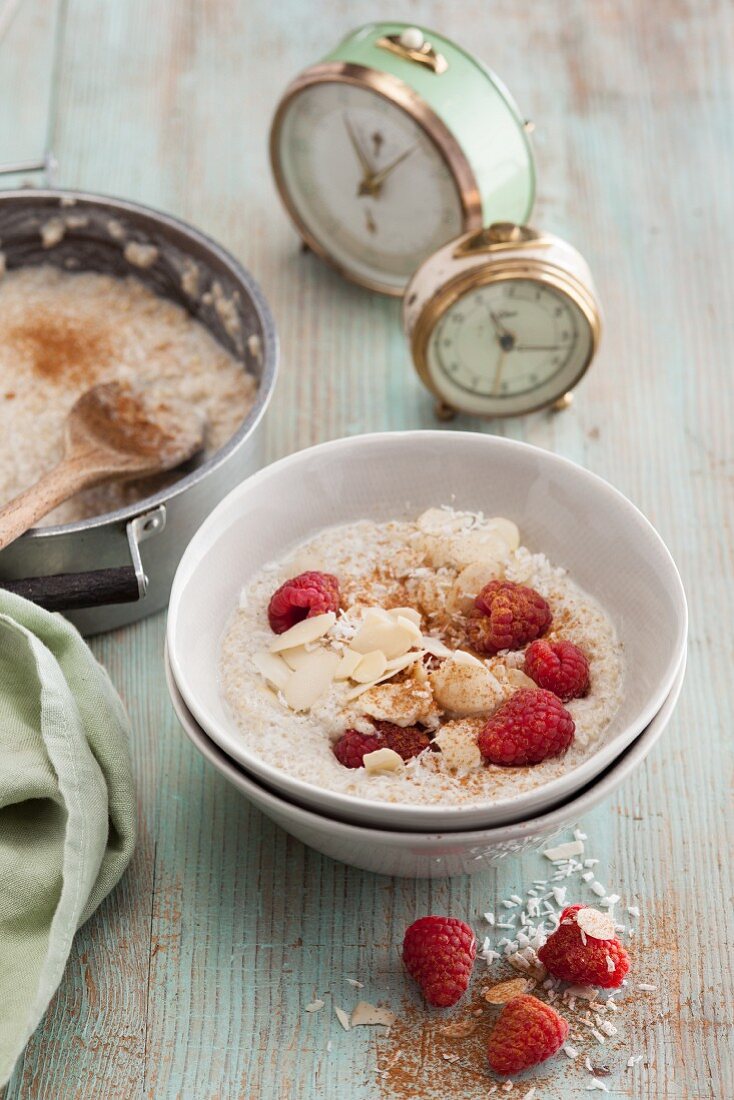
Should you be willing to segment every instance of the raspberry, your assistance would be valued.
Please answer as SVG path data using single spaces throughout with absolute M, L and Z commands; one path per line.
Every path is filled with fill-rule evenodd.
M 554 642 L 536 640 L 527 648 L 525 655 L 524 672 L 541 687 L 552 692 L 564 702 L 585 695 L 589 686 L 589 663 L 584 653 L 572 642 L 563 640 Z
M 316 571 L 308 571 L 288 580 L 272 595 L 268 608 L 268 618 L 271 629 L 277 634 L 281 634 L 304 619 L 339 609 L 340 592 L 338 579 L 333 575 Z
M 406 931 L 403 943 L 403 959 L 408 972 L 419 984 L 426 1000 L 431 1005 L 445 1007 L 456 1004 L 466 991 L 469 983 L 476 951 L 476 942 L 474 934 L 470 927 L 462 921 L 455 918 L 431 915 L 418 919 Z
M 549 606 L 543 597 L 531 588 L 508 581 L 491 580 L 480 592 L 474 602 L 474 609 L 470 612 L 466 627 L 467 638 L 476 651 L 492 654 L 504 649 L 515 650 L 544 634 L 550 626 L 552 618 Z
M 533 996 L 522 994 L 511 999 L 504 1007 L 489 1038 L 487 1052 L 490 1067 L 496 1073 L 502 1075 L 514 1075 L 541 1063 L 556 1053 L 566 1041 L 569 1030 L 568 1022 L 551 1007 Z
M 619 987 L 629 970 L 630 962 L 628 954 L 617 938 L 599 940 L 587 934 L 584 939 L 576 921 L 577 912 L 586 907 L 582 905 L 572 905 L 563 910 L 559 927 L 538 951 L 538 956 L 550 974 L 563 980 L 583 984 L 592 984 L 607 988 Z
M 545 690 L 528 689 L 518 690 L 489 718 L 478 737 L 478 746 L 485 761 L 496 765 L 517 766 L 536 764 L 547 758 L 565 752 L 574 738 L 575 724 L 571 716 L 554 694 Z
M 332 747 L 334 754 L 339 762 L 346 767 L 354 769 L 364 766 L 363 757 L 368 753 L 375 751 L 385 746 L 382 740 L 379 736 L 365 734 L 355 729 L 347 729 L 335 743 Z
M 386 721 L 375 721 L 375 727 L 378 735 L 382 740 L 382 745 L 396 752 L 406 762 L 424 751 L 430 744 L 430 738 L 424 730 L 417 726 L 402 727 Z

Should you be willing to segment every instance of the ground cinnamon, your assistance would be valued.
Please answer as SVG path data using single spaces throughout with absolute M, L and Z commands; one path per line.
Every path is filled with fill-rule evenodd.
M 28 320 L 10 329 L 6 338 L 6 346 L 16 353 L 19 361 L 29 362 L 33 372 L 45 380 L 53 382 L 69 382 L 84 386 L 93 384 L 110 358 L 111 346 L 109 335 L 101 325 L 90 325 L 88 320 L 81 322 L 73 318 L 38 311 Z

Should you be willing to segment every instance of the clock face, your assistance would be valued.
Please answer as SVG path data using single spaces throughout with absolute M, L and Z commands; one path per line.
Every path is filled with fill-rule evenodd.
M 489 283 L 469 290 L 442 313 L 431 334 L 427 351 L 428 370 L 435 387 L 448 404 L 463 411 L 484 415 L 515 415 L 550 403 L 567 392 L 578 380 L 589 361 L 593 348 L 592 329 L 584 313 L 565 293 L 539 280 L 516 278 Z
M 280 127 L 275 154 L 283 184 L 299 221 L 324 252 L 357 281 L 399 291 L 426 257 L 463 230 L 463 214 L 457 185 L 441 153 L 426 132 L 404 110 L 370 89 L 338 81 L 321 81 L 300 91 L 288 104 Z

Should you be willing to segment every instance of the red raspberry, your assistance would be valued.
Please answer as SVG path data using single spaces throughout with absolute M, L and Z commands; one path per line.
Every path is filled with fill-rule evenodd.
M 417 919 L 406 931 L 403 943 L 403 960 L 409 973 L 419 984 L 426 1000 L 431 1005 L 445 1007 L 456 1004 L 467 990 L 476 953 L 476 939 L 470 927 L 462 921 L 455 918 L 432 915 Z
M 355 729 L 347 729 L 332 747 L 334 754 L 339 762 L 347 768 L 356 768 L 363 767 L 363 757 L 368 753 L 373 752 L 385 746 L 382 740 L 379 736 L 365 734 Z
M 381 737 L 383 745 L 399 754 L 405 762 L 424 751 L 430 744 L 430 738 L 424 730 L 417 726 L 402 727 L 386 721 L 375 721 L 375 726 L 377 733 Z
M 488 719 L 478 738 L 478 746 L 485 761 L 496 765 L 519 766 L 538 764 L 546 758 L 564 753 L 574 739 L 575 725 L 572 717 L 553 693 L 540 689 L 521 689 L 514 694 Z
M 607 988 L 619 987 L 629 970 L 630 962 L 627 952 L 617 938 L 601 940 L 585 934 L 585 943 L 576 921 L 577 912 L 586 907 L 582 905 L 574 905 L 565 908 L 561 915 L 561 921 L 558 928 L 538 951 L 538 956 L 550 974 L 563 980 L 583 984 L 592 984 Z
M 505 1004 L 488 1041 L 487 1055 L 490 1067 L 495 1073 L 505 1076 L 514 1075 L 541 1063 L 556 1053 L 566 1041 L 569 1030 L 569 1023 L 551 1007 L 535 997 L 524 994 L 513 998 Z
M 585 695 L 589 687 L 589 663 L 584 653 L 572 642 L 563 640 L 552 642 L 537 640 L 532 643 L 525 652 L 524 672 L 541 687 L 552 692 L 564 702 Z
M 531 588 L 508 581 L 492 580 L 483 588 L 474 601 L 474 609 L 470 612 L 466 628 L 467 636 L 475 650 L 490 654 L 506 649 L 512 650 L 517 649 L 545 633 L 551 624 L 552 618 L 549 606 L 543 597 Z
M 304 619 L 339 609 L 340 592 L 338 579 L 333 575 L 316 571 L 308 571 L 288 580 L 272 595 L 268 608 L 268 618 L 271 629 L 277 634 L 281 634 Z

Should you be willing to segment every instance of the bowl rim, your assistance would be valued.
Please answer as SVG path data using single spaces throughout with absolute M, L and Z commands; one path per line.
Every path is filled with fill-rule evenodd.
M 361 840 L 401 842 L 415 846 L 429 846 L 437 841 L 481 843 L 491 839 L 504 841 L 523 837 L 541 830 L 549 834 L 576 816 L 582 816 L 609 795 L 642 763 L 668 726 L 677 705 L 685 678 L 687 654 L 684 654 L 669 694 L 652 720 L 630 745 L 602 772 L 572 797 L 539 815 L 511 823 L 494 825 L 463 831 L 432 832 L 384 829 L 331 817 L 293 802 L 280 793 L 265 786 L 222 750 L 206 733 L 188 709 L 176 682 L 167 648 L 164 652 L 164 669 L 170 700 L 180 726 L 193 745 L 209 764 L 249 799 L 249 792 L 256 792 L 258 808 L 262 801 L 298 820 L 300 824 L 323 829 L 325 823 L 344 836 Z
M 440 447 L 450 447 L 452 437 L 481 441 L 483 446 L 509 452 L 532 452 L 542 460 L 579 476 L 607 495 L 613 496 L 650 535 L 668 569 L 670 590 L 678 611 L 676 635 L 666 671 L 635 720 L 626 726 L 627 744 L 645 728 L 660 709 L 672 686 L 686 647 L 688 612 L 682 580 L 671 554 L 659 533 L 637 506 L 609 482 L 570 459 L 532 444 L 479 432 L 421 429 L 377 432 L 338 438 L 301 449 L 263 467 L 235 487 L 204 520 L 190 541 L 178 565 L 171 590 L 166 631 L 166 642 L 174 676 L 187 707 L 208 736 L 227 753 L 269 785 L 301 801 L 323 804 L 324 796 L 329 804 L 343 807 L 346 813 L 365 818 L 380 812 L 389 816 L 394 823 L 407 818 L 433 825 L 438 815 L 450 816 L 454 824 L 452 830 L 461 828 L 462 821 L 482 813 L 504 812 L 511 815 L 513 805 L 522 814 L 523 793 L 508 799 L 443 807 L 406 803 L 388 803 L 330 790 L 291 776 L 257 757 L 199 703 L 186 678 L 176 647 L 177 620 L 187 581 L 186 575 L 208 533 L 241 497 L 245 498 L 252 488 L 313 456 L 330 455 L 336 462 L 340 453 L 358 447 L 380 447 L 387 441 L 409 445 L 414 440 Z M 594 769 L 592 763 L 603 750 L 603 745 L 568 774 L 580 775 L 578 787 L 584 783 L 584 774 Z M 565 781 L 565 774 L 543 785 L 542 790 Z

